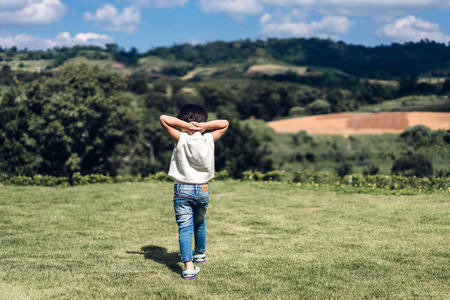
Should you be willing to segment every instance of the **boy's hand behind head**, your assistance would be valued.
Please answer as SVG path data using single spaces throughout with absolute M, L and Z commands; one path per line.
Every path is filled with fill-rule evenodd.
M 199 128 L 193 124 L 192 125 L 192 121 L 186 128 L 181 128 L 182 133 L 183 132 L 187 132 L 190 135 L 194 134 L 195 132 L 199 132 Z
M 196 129 L 196 131 L 202 133 L 206 131 L 207 130 L 207 126 L 206 123 L 200 122 L 190 122 L 190 124 L 192 124 Z

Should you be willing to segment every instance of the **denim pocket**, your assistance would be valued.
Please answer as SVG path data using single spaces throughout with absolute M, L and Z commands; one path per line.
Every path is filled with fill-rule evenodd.
M 174 199 L 189 199 L 201 201 L 205 200 L 209 200 L 210 188 L 209 183 L 208 185 L 208 189 L 205 191 L 201 191 L 204 190 L 204 185 L 197 185 L 179 184 L 175 184 L 174 187 Z

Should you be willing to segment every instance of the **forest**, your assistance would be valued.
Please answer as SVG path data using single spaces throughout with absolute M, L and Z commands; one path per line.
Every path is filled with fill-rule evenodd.
M 273 170 L 308 170 L 333 172 L 343 176 L 352 172 L 368 174 L 399 174 L 411 176 L 450 176 L 450 133 L 443 130 L 433 131 L 422 125 L 409 128 L 400 134 L 337 136 L 314 136 L 302 131 L 292 134 L 278 134 L 266 125 L 266 121 L 318 114 L 364 111 L 388 102 L 395 103 L 393 111 L 409 110 L 450 112 L 450 46 L 429 41 L 368 47 L 312 38 L 308 39 L 273 39 L 253 41 L 215 42 L 202 45 L 178 45 L 156 48 L 140 54 L 135 48 L 126 50 L 113 43 L 104 47 L 82 46 L 36 51 L 0 48 L 0 174 L 30 176 L 38 174 L 70 177 L 74 174 L 146 175 L 167 170 L 173 144 L 160 128 L 159 115 L 163 113 L 175 115 L 181 105 L 192 102 L 204 105 L 212 118 L 226 118 L 231 122 L 228 132 L 216 146 L 216 171 L 226 170 L 233 178 L 241 178 L 246 171 L 255 170 L 266 172 Z M 251 66 L 280 66 L 264 72 L 251 73 Z

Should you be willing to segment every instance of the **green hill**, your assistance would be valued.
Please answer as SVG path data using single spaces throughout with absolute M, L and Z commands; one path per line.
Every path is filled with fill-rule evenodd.
M 53 69 L 76 57 L 83 57 L 93 63 L 101 65 L 106 68 L 114 68 L 114 61 L 124 63 L 131 71 L 142 70 L 149 72 L 161 72 L 167 75 L 183 76 L 191 70 L 200 67 L 218 67 L 218 73 L 231 73 L 234 77 L 238 74 L 242 75 L 248 68 L 254 65 L 271 64 L 283 66 L 300 66 L 332 73 L 342 73 L 365 78 L 388 79 L 412 75 L 422 77 L 447 77 L 450 73 L 450 46 L 426 40 L 414 43 L 383 45 L 372 47 L 348 44 L 315 38 L 306 39 L 302 38 L 291 38 L 289 39 L 269 39 L 265 41 L 259 40 L 241 40 L 229 42 L 218 41 L 202 45 L 181 44 L 168 47 L 160 47 L 140 53 L 134 48 L 128 51 L 115 44 L 108 44 L 105 49 L 97 46 L 77 46 L 70 48 L 65 47 L 39 51 L 19 50 L 15 47 L 5 49 L 0 47 L 0 65 L 9 65 L 14 69 L 34 70 L 38 67 L 46 69 Z

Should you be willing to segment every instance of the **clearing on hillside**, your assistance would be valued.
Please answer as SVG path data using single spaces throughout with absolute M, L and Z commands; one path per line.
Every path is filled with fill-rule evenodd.
M 299 75 L 305 75 L 308 68 L 304 67 L 300 67 L 292 66 L 290 67 L 272 64 L 266 64 L 264 65 L 254 65 L 249 68 L 244 74 L 245 76 L 249 76 L 249 77 L 253 76 L 268 75 L 272 75 L 286 73 L 289 71 L 291 71 L 295 72 Z
M 352 134 L 371 134 L 394 133 L 399 133 L 409 127 L 420 124 L 428 127 L 433 130 L 437 130 L 441 129 L 450 130 L 450 113 L 424 112 L 395 112 L 391 113 L 346 113 L 321 115 L 297 118 L 268 122 L 268 125 L 277 132 L 282 132 L 293 133 L 304 129 L 309 134 L 339 134 L 347 137 Z

